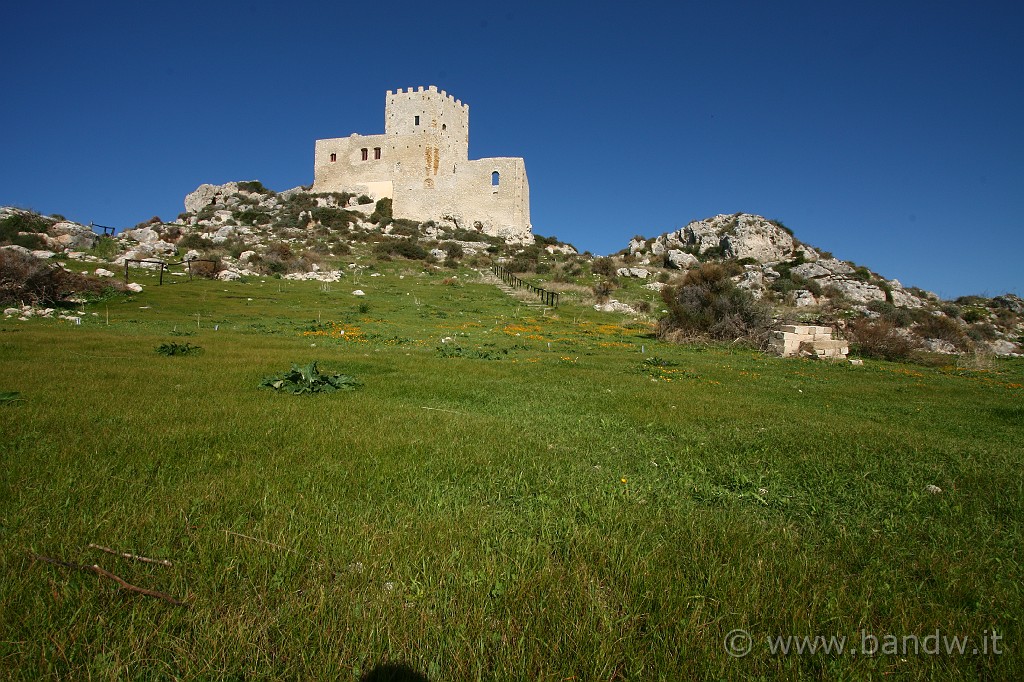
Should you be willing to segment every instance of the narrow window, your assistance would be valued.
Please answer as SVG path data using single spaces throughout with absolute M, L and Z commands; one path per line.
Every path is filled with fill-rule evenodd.
M 381 148 L 377 147 L 379 148 L 374 148 L 374 159 L 377 160 L 381 159 Z
M 491 185 L 494 187 L 498 186 L 500 182 L 500 175 L 498 171 L 493 171 L 491 175 Z
M 335 153 L 331 153 L 330 156 L 330 162 L 336 162 L 337 158 L 337 154 Z
M 420 116 L 418 115 L 417 114 L 414 118 L 414 123 L 416 126 L 420 125 Z
M 442 131 L 446 131 L 446 124 L 442 124 Z
M 361 157 L 363 161 L 369 160 L 368 159 L 368 149 L 366 148 L 362 148 L 361 151 Z

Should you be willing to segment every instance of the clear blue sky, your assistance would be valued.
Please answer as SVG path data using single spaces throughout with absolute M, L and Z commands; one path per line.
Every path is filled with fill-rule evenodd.
M 314 139 L 382 131 L 385 90 L 433 83 L 471 105 L 470 156 L 524 156 L 530 181 L 534 229 L 599 254 L 617 251 L 636 233 L 652 236 L 717 213 L 751 212 L 782 220 L 804 241 L 941 295 L 1024 293 L 1024 3 L 926 2 L 483 3 L 469 2 L 311 2 L 7 3 L 0 14 L 4 29 L 0 115 L 0 202 L 124 228 L 155 215 L 171 220 L 183 210 L 182 197 L 201 183 L 257 178 L 277 191 L 311 182 Z

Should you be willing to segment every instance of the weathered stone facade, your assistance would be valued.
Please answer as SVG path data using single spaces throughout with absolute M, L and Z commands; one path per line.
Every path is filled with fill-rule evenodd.
M 342 192 L 365 193 L 375 199 L 392 197 L 394 216 L 402 218 L 449 223 L 468 229 L 475 229 L 513 241 L 532 241 L 529 205 L 529 188 L 523 158 L 504 157 L 469 160 L 468 154 L 469 106 L 433 86 L 387 92 L 385 107 L 385 133 L 381 135 L 362 135 L 354 133 L 348 137 L 316 140 L 313 192 Z

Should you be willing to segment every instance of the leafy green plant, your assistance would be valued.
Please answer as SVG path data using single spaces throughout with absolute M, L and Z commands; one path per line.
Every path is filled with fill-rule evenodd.
M 198 346 L 188 343 L 181 344 L 174 342 L 166 342 L 155 348 L 156 353 L 166 356 L 180 356 L 196 354 L 201 352 L 202 348 Z
M 16 391 L 4 391 L 0 393 L 0 405 L 7 405 L 26 401 L 20 397 L 20 393 Z
M 304 366 L 293 364 L 290 370 L 282 374 L 264 378 L 259 386 L 292 394 L 317 393 L 328 393 L 343 390 L 354 390 L 363 384 L 351 376 L 344 374 L 324 374 L 319 371 L 317 360 L 309 364 Z

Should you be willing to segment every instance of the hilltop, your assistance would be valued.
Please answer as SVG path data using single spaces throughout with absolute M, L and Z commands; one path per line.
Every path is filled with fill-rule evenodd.
M 393 217 L 390 200 L 346 193 L 315 193 L 300 187 L 277 193 L 254 181 L 201 186 L 184 198 L 185 211 L 170 223 L 156 217 L 113 236 L 100 236 L 87 226 L 10 207 L 0 211 L 1 239 L 9 243 L 6 249 L 68 267 L 74 262 L 123 267 L 126 261 L 145 259 L 194 261 L 194 271 L 226 281 L 252 277 L 275 277 L 338 282 L 354 268 L 392 259 L 416 261 L 429 268 L 487 268 L 494 262 L 536 284 L 561 293 L 563 301 L 595 306 L 598 310 L 652 320 L 667 312 L 673 289 L 686 281 L 686 273 L 709 263 L 721 264 L 735 287 L 769 308 L 772 322 L 832 325 L 863 345 L 877 343 L 901 349 L 902 356 L 914 348 L 940 353 L 984 352 L 1007 356 L 1021 352 L 1023 301 L 1015 296 L 965 297 L 945 302 L 933 293 L 886 278 L 864 266 L 835 258 L 831 253 L 800 241 L 783 223 L 747 213 L 717 215 L 653 237 L 635 236 L 622 251 L 603 258 L 583 253 L 553 237 L 534 236 L 534 244 L 508 241 L 452 219 L 421 222 Z

